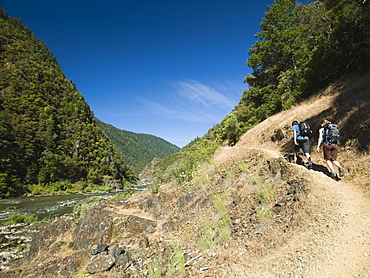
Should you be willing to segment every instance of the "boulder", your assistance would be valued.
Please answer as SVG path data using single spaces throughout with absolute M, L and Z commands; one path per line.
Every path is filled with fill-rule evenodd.
M 115 261 L 114 257 L 113 257 L 109 255 L 99 254 L 92 257 L 90 263 L 87 265 L 86 270 L 91 274 L 107 271 L 114 265 Z

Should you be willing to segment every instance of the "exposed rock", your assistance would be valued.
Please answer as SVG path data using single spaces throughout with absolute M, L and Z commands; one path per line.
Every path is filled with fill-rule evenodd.
M 190 201 L 191 201 L 192 197 L 193 197 L 191 193 L 186 194 L 184 197 L 183 195 L 178 198 L 178 202 L 177 203 L 179 208 L 181 208 L 185 207 L 186 204 Z
M 286 177 L 288 173 L 288 168 L 285 161 L 282 157 L 279 157 L 279 158 L 268 161 L 270 172 L 273 176 L 278 177 Z
M 109 270 L 113 265 L 114 265 L 115 261 L 114 257 L 107 255 L 99 254 L 92 257 L 90 263 L 87 265 L 86 270 L 90 273 L 92 274 Z
M 76 228 L 73 233 L 73 241 L 70 246 L 73 250 L 85 249 L 91 244 L 105 244 L 109 242 L 112 234 L 113 224 L 113 212 L 106 210 L 97 208 L 93 208 L 87 212 L 78 224 Z
M 31 259 L 37 256 L 37 254 L 42 253 L 52 252 L 52 253 L 57 251 L 56 247 L 57 247 L 56 243 L 58 243 L 60 238 L 62 234 L 68 230 L 70 223 L 69 221 L 63 218 L 59 218 L 51 224 L 47 226 L 38 233 L 32 240 L 28 256 L 28 259 Z
M 148 248 L 149 246 L 149 239 L 147 237 L 143 237 L 143 239 L 139 242 L 139 246 L 143 248 Z
M 81 267 L 81 266 L 88 257 L 86 252 L 78 252 L 71 255 L 61 258 L 56 259 L 48 261 L 46 259 L 45 263 L 39 263 L 34 266 L 28 266 L 26 263 L 19 268 L 7 271 L 0 272 L 0 277 L 5 278 L 31 277 L 78 277 L 78 273 Z M 53 256 L 49 254 L 52 259 Z
M 125 225 L 126 229 L 126 232 L 136 235 L 143 233 L 153 233 L 155 230 L 157 224 L 156 221 L 135 216 L 131 215 L 126 217 Z
M 117 260 L 121 254 L 122 254 L 126 251 L 122 250 L 124 249 L 118 246 L 120 245 L 116 244 L 109 252 L 109 255 L 113 257 Z
M 31 242 L 32 238 L 38 231 L 41 228 L 43 224 L 41 221 L 40 223 L 34 224 L 19 223 L 19 224 L 4 226 L 0 226 L 0 261 L 1 263 L 0 270 L 5 269 L 14 261 L 22 259 L 23 257 L 27 257 L 29 247 L 29 243 Z
M 108 251 L 109 245 L 105 244 L 91 244 L 93 245 L 89 246 L 90 253 L 91 255 L 95 255 L 105 252 L 103 253 L 108 254 Z
M 104 176 L 104 177 L 103 181 L 105 186 L 107 186 L 111 188 L 115 191 L 123 190 L 124 188 L 123 183 L 118 180 L 113 179 L 113 178 L 108 176 Z
M 273 135 L 272 135 L 271 139 L 273 142 L 283 140 L 285 138 L 284 131 L 283 133 L 282 129 L 278 128 L 280 129 L 277 129 L 275 130 Z

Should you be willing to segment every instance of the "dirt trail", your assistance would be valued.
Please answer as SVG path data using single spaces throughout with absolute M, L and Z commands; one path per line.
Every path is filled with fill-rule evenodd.
M 327 200 L 328 206 L 327 212 L 331 217 L 330 221 L 327 225 L 329 229 L 327 235 L 324 233 L 312 238 L 318 240 L 318 249 L 315 253 L 317 259 L 306 261 L 313 264 L 309 272 L 311 277 L 369 277 L 370 273 L 370 203 L 367 197 L 363 196 L 363 192 L 351 184 L 344 181 L 337 182 L 333 180 L 321 173 L 315 173 L 313 172 L 309 174 L 312 176 L 312 180 L 316 185 L 316 190 L 315 194 L 324 201 Z
M 264 259 L 264 269 L 266 269 L 266 263 L 270 265 L 268 272 L 260 272 L 262 278 L 274 273 L 272 277 L 326 277 L 330 278 L 337 277 L 370 277 L 370 202 L 357 187 L 344 181 L 335 181 L 321 172 L 309 171 L 304 166 L 297 166 L 310 179 L 313 185 L 312 192 L 312 198 L 316 198 L 318 206 L 322 207 L 322 215 L 317 215 L 316 223 L 309 223 L 306 231 L 302 234 L 294 235 L 288 246 L 277 250 Z M 269 275 L 263 277 L 263 273 Z
M 310 200 L 318 208 L 319 213 L 314 216 L 315 221 L 308 221 L 306 231 L 293 233 L 288 244 L 272 250 L 267 256 L 247 261 L 242 257 L 230 266 L 229 273 L 233 273 L 235 277 L 299 277 L 310 278 L 323 277 L 327 278 L 370 277 L 370 201 L 369 196 L 353 177 L 353 173 L 339 181 L 335 181 L 317 169 L 309 170 L 302 166 L 292 164 L 301 176 L 310 181 Z M 291 138 L 291 123 L 294 119 L 299 121 L 311 118 L 317 126 L 322 119 L 316 115 L 324 115 L 333 104 L 339 93 L 329 88 L 327 93 L 271 117 L 250 130 L 240 139 L 236 146 L 220 148 L 214 155 L 217 164 L 229 163 L 243 159 L 243 155 L 251 149 L 263 150 L 271 157 L 280 157 L 286 154 Z M 322 169 L 326 166 L 321 154 L 311 153 L 314 163 Z M 284 138 L 274 142 L 271 138 L 278 129 Z M 353 163 L 352 167 L 368 167 L 365 165 Z M 343 160 L 344 153 L 340 153 L 339 158 Z M 368 179 L 365 172 L 362 179 Z M 350 161 L 347 156 L 347 164 Z M 303 116 L 301 111 L 305 111 Z M 313 140 L 311 144 L 316 144 Z
M 304 232 L 297 233 L 289 240 L 289 244 L 271 251 L 268 255 L 258 259 L 246 262 L 242 256 L 235 264 L 231 265 L 229 271 L 236 277 L 325 277 L 329 278 L 370 277 L 370 200 L 359 188 L 343 179 L 339 181 L 335 181 L 320 171 L 310 170 L 303 166 L 297 165 L 291 165 L 303 176 L 309 180 L 312 186 L 309 197 L 321 208 L 321 213 L 315 216 L 316 222 L 307 224 L 307 228 Z M 228 160 L 239 160 L 244 153 L 251 149 L 257 149 L 253 146 L 248 146 L 241 144 L 234 147 L 226 147 L 217 152 L 215 158 L 217 163 L 224 163 Z M 272 157 L 278 157 L 283 155 L 277 150 L 269 147 L 265 150 L 262 145 L 258 149 L 268 153 Z

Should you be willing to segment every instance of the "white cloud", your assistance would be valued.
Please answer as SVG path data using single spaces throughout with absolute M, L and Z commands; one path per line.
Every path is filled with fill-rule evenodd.
M 217 122 L 218 119 L 213 115 L 199 109 L 192 107 L 191 108 L 182 106 L 180 104 L 174 105 L 170 105 L 169 103 L 165 104 L 161 104 L 157 102 L 149 100 L 141 99 L 141 101 L 147 108 L 151 110 L 156 114 L 160 114 L 185 120 L 191 122 Z
M 210 86 L 204 85 L 198 81 L 192 80 L 187 80 L 185 81 L 181 81 L 177 83 L 177 89 L 179 94 L 185 98 L 187 98 L 192 102 L 199 106 L 201 103 L 204 107 L 209 108 L 219 107 L 224 109 L 228 109 L 236 104 L 232 102 L 232 101 L 212 87 Z
M 157 96 L 161 94 L 161 100 L 140 99 L 143 104 L 154 113 L 174 117 L 192 122 L 216 123 L 221 121 L 224 116 L 232 110 L 237 103 L 244 89 L 244 84 L 230 81 L 222 83 L 210 85 L 207 85 L 195 80 L 186 79 L 176 82 L 171 82 L 170 87 L 166 87 L 164 91 L 155 93 Z

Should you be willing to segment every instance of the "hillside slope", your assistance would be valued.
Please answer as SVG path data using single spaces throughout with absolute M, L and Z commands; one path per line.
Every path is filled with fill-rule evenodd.
M 124 163 L 122 154 L 116 151 L 113 145 L 94 122 L 93 114 L 85 100 L 72 81 L 67 79 L 56 59 L 44 43 L 36 38 L 29 28 L 23 25 L 19 19 L 9 17 L 0 5 L 0 197 L 18 196 L 29 192 L 28 185 L 40 185 L 43 189 L 58 190 L 64 191 L 73 184 L 81 190 L 88 184 L 104 184 L 103 176 L 109 176 L 123 183 L 135 181 L 135 177 L 130 169 Z M 36 195 L 40 192 L 31 192 Z
M 314 151 L 317 144 L 317 134 L 314 134 L 311 147 L 314 166 L 313 171 L 308 170 L 302 165 L 291 165 L 300 176 L 309 182 L 309 193 L 307 197 L 306 210 L 314 218 L 306 220 L 304 229 L 290 234 L 288 243 L 276 249 L 269 249 L 266 255 L 257 259 L 247 260 L 243 258 L 235 260 L 223 273 L 225 278 L 227 273 L 233 273 L 237 277 L 368 277 L 370 273 L 370 232 L 369 210 L 370 206 L 369 189 L 370 160 L 368 154 L 370 125 L 369 120 L 370 94 L 369 89 L 370 75 L 363 77 L 340 82 L 324 91 L 319 95 L 310 100 L 269 118 L 251 130 L 243 136 L 235 147 L 226 147 L 219 149 L 214 158 L 218 165 L 231 165 L 243 160 L 245 154 L 254 149 L 260 149 L 268 152 L 271 157 L 276 157 L 290 153 L 292 147 L 290 126 L 293 120 L 308 120 L 317 130 L 321 121 L 326 118 L 332 119 L 340 124 L 343 144 L 338 160 L 347 168 L 346 176 L 341 180 L 335 181 L 329 177 L 322 154 L 316 154 Z M 239 247 L 234 254 L 245 252 L 243 247 Z M 358 152 L 357 148 L 362 148 L 362 152 Z M 273 227 L 278 230 L 283 227 Z
M 123 153 L 126 162 L 138 175 L 143 170 L 145 166 L 151 162 L 155 157 L 160 159 L 172 154 L 180 150 L 180 148 L 161 138 L 148 134 L 141 134 L 119 129 L 103 122 L 96 118 L 95 119 L 96 124 L 103 130 L 106 135 L 119 150 Z
M 82 272 L 91 277 L 264 277 L 370 277 L 370 209 L 369 178 L 370 160 L 367 148 L 369 127 L 370 88 L 368 75 L 338 82 L 314 98 L 269 118 L 246 133 L 234 147 L 222 147 L 215 152 L 213 165 L 200 165 L 192 185 L 162 185 L 157 194 L 146 191 L 123 200 L 107 200 L 90 211 L 74 225 L 66 218 L 57 220 L 39 234 L 32 243 L 28 260 L 20 268 L 3 272 L 3 277 L 31 277 L 61 273 L 67 277 L 82 277 Z M 343 135 L 340 160 L 346 168 L 346 177 L 336 181 L 327 176 L 327 171 L 321 154 L 312 153 L 314 165 L 313 170 L 308 170 L 304 166 L 291 164 L 284 157 L 291 152 L 291 121 L 307 119 L 316 130 L 320 121 L 329 116 L 339 124 Z M 108 253 L 91 254 L 95 245 L 108 247 Z M 108 257 L 112 263 L 105 269 L 102 261 Z M 312 140 L 314 150 L 316 137 Z

